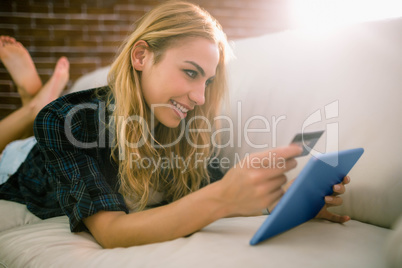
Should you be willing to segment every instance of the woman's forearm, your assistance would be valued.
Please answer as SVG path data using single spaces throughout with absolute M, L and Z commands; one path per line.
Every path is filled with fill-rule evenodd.
M 182 198 L 168 205 L 127 215 L 123 212 L 110 212 L 102 211 L 83 220 L 95 238 L 102 246 L 107 248 L 132 246 L 171 240 L 188 235 L 201 229 L 207 225 L 221 218 L 236 215 L 252 215 L 261 214 L 261 210 L 270 206 L 278 200 L 283 194 L 282 186 L 286 182 L 286 178 L 283 174 L 296 166 L 294 156 L 301 155 L 302 149 L 297 146 L 289 146 L 271 150 L 276 156 L 287 160 L 282 167 L 260 167 L 236 165 L 228 171 L 222 179 Z M 251 158 L 241 160 L 247 164 L 250 159 L 263 161 L 266 157 L 267 152 L 254 153 Z
M 84 220 L 85 224 L 97 240 L 104 248 L 125 247 L 167 241 L 188 235 L 199 230 L 218 219 L 229 215 L 231 212 L 226 202 L 221 196 L 220 183 L 216 182 L 175 202 L 165 206 L 130 214 L 126 214 L 123 212 L 110 212 L 102 211 Z

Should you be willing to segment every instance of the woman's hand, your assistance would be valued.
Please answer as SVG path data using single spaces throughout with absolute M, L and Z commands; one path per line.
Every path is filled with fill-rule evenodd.
M 254 215 L 261 214 L 262 209 L 269 207 L 280 199 L 284 193 L 283 185 L 288 181 L 284 173 L 296 167 L 297 163 L 294 158 L 302 153 L 302 148 L 296 145 L 290 145 L 290 146 L 278 148 L 272 150 L 251 154 L 238 163 L 228 171 L 220 182 L 221 188 L 221 195 L 223 202 L 225 202 L 228 209 L 228 216 L 241 215 Z
M 328 211 L 327 209 L 328 207 L 337 206 L 341 205 L 343 201 L 341 197 L 337 196 L 344 193 L 345 191 L 345 185 L 349 183 L 350 181 L 350 177 L 346 176 L 342 182 L 333 186 L 333 191 L 334 191 L 333 195 L 325 197 L 325 204 L 321 211 L 317 214 L 315 218 L 319 218 L 329 220 L 333 222 L 342 223 L 343 223 L 350 220 L 350 216 L 341 216 Z

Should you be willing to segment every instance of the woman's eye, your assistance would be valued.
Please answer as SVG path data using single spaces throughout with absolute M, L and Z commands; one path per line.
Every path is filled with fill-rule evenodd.
M 185 70 L 186 74 L 191 78 L 195 78 L 197 76 L 197 72 L 192 70 Z
M 213 79 L 208 79 L 205 84 L 205 88 L 206 87 L 213 82 Z

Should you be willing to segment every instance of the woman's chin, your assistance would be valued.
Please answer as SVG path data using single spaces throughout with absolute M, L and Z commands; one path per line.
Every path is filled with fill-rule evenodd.
M 169 128 L 176 128 L 180 127 L 181 121 L 179 120 L 170 120 L 167 122 L 161 122 L 161 124 Z

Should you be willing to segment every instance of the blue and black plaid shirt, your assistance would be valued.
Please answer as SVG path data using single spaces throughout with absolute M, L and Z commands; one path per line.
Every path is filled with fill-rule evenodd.
M 63 96 L 46 106 L 37 116 L 34 127 L 35 135 L 38 142 L 32 149 L 25 161 L 13 175 L 4 184 L 0 185 L 0 199 L 5 199 L 25 204 L 30 211 L 42 219 L 63 215 L 69 216 L 71 231 L 76 232 L 87 230 L 82 220 L 102 210 L 107 211 L 123 211 L 128 212 L 123 196 L 118 192 L 118 166 L 111 158 L 111 150 L 109 145 L 109 135 L 103 135 L 108 116 L 104 116 L 105 110 L 105 98 L 94 95 L 96 88 Z M 218 169 L 208 166 L 211 177 L 211 182 L 220 179 L 223 175 Z M 105 87 L 98 92 L 104 93 L 109 89 Z

